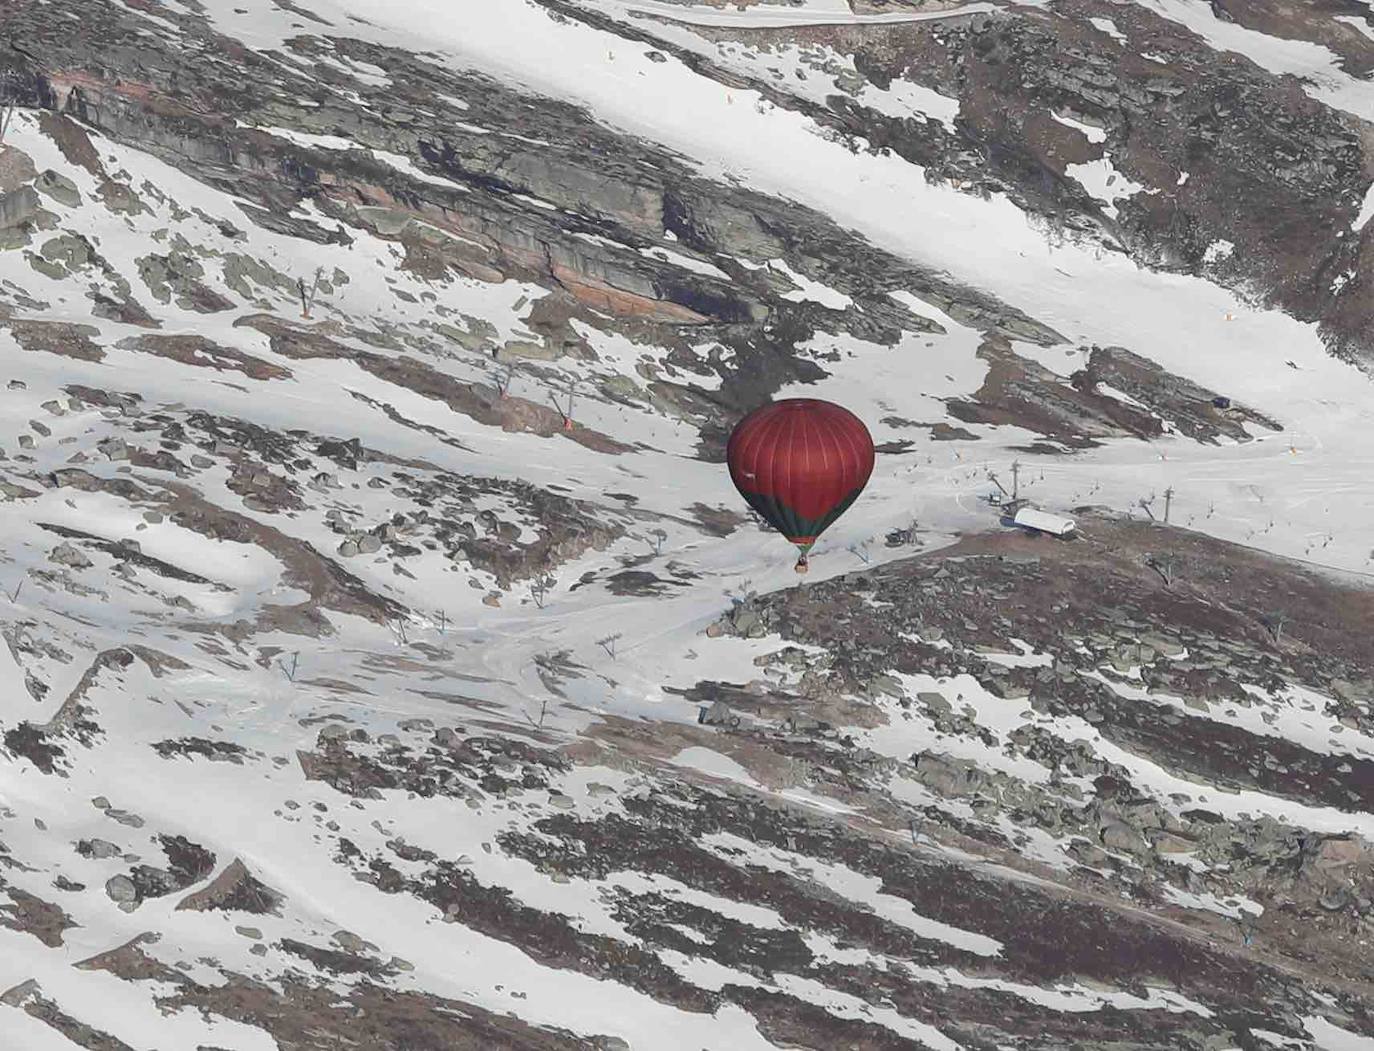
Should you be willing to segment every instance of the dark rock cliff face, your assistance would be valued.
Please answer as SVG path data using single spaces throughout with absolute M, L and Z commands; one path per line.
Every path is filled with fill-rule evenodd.
M 545 337 L 553 356 L 578 350 L 569 319 L 655 342 L 694 362 L 689 345 L 715 341 L 739 355 L 709 393 L 662 377 L 656 385 L 664 399 L 714 435 L 780 385 L 823 374 L 791 352 L 820 327 L 886 343 L 924 323 L 884 294 L 894 288 L 916 290 L 960 321 L 1015 338 L 1045 342 L 1054 332 L 994 298 L 881 252 L 818 213 L 749 191 L 703 180 L 672 155 L 606 129 L 574 106 L 517 92 L 481 77 L 458 75 L 415 55 L 345 38 L 301 37 L 290 42 L 292 62 L 246 49 L 196 18 L 181 16 L 178 40 L 146 33 L 146 24 L 115 6 L 98 7 L 57 31 L 49 5 L 21 2 L 7 13 L 7 26 L 27 43 L 0 56 L 19 86 L 18 98 L 152 154 L 240 200 L 248 222 L 319 243 L 346 243 L 353 228 L 392 239 L 405 250 L 405 267 L 437 280 L 454 275 L 492 282 L 512 278 L 538 283 L 566 298 L 559 336 Z M 842 313 L 782 298 L 789 285 L 768 270 L 738 264 L 737 260 L 783 259 L 854 298 L 859 307 Z M 390 82 L 384 89 L 358 84 L 323 62 L 299 69 L 324 51 L 385 66 Z M 60 130 L 70 157 L 100 165 L 77 123 Z M 658 244 L 713 264 L 688 271 L 642 251 Z M 366 147 L 409 158 L 411 173 L 378 159 Z M 289 214 L 303 201 L 312 202 L 329 223 Z M 359 148 L 339 150 L 313 137 L 345 137 Z M 707 455 L 716 455 L 717 438 L 707 438 Z
M 1314 97 L 1296 77 L 1274 74 L 1241 54 L 1216 50 L 1197 34 L 1143 5 L 1066 0 L 1047 8 L 1029 8 L 913 22 L 695 31 L 714 44 L 733 40 L 767 54 L 781 47 L 819 48 L 854 65 L 820 105 L 784 79 L 690 55 L 694 67 L 759 91 L 777 105 L 799 108 L 871 150 L 890 150 L 924 170 L 927 179 L 949 180 L 968 193 L 1001 193 L 1070 236 L 1093 238 L 1149 267 L 1205 276 L 1306 321 L 1317 322 L 1333 351 L 1364 363 L 1374 355 L 1374 303 L 1363 271 L 1374 258 L 1367 230 L 1352 230 L 1374 170 L 1366 121 Z M 1348 22 L 1367 22 L 1368 9 L 1352 4 L 1213 4 L 1217 17 L 1286 38 L 1330 46 L 1353 73 L 1369 68 L 1371 41 Z M 960 103 L 950 127 L 936 120 L 888 116 L 858 98 L 865 83 L 885 90 L 895 78 L 922 85 Z M 1104 159 L 1140 189 L 1106 208 L 1072 177 L 1070 166 Z M 567 14 L 579 11 L 556 0 L 544 0 Z

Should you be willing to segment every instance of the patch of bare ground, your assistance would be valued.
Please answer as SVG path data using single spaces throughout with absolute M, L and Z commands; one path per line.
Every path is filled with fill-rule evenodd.
M 688 769 L 677 769 L 666 765 L 673 756 L 690 747 L 706 747 L 715 750 L 739 763 L 762 785 L 775 789 L 793 786 L 802 780 L 802 774 L 791 769 L 786 759 L 766 746 L 759 747 L 746 736 L 725 738 L 709 730 L 690 725 L 672 724 L 656 725 L 606 714 L 573 747 L 571 755 L 588 754 L 581 751 L 592 744 L 601 750 L 601 755 L 614 755 L 625 763 L 664 765 L 670 776 L 694 777 L 709 782 L 710 778 Z
M 118 647 L 103 651 L 97 655 L 59 708 L 47 722 L 40 725 L 24 720 L 5 732 L 3 739 L 7 750 L 28 759 L 45 774 L 60 772 L 60 762 L 66 753 L 62 742 L 70 739 L 88 746 L 101 731 L 85 701 L 88 693 L 108 671 L 121 672 L 134 662 L 136 656 L 128 648 Z
M 968 399 L 950 399 L 946 405 L 951 416 L 965 423 L 1018 426 L 1055 439 L 1073 447 L 1087 447 L 1098 444 L 1099 439 L 1124 436 L 1153 437 L 1162 432 L 1161 421 L 1145 411 L 1095 392 L 1071 386 L 1044 366 L 1016 354 L 1006 339 L 995 336 L 984 339 L 976 355 L 989 363 L 988 372 L 980 389 Z
M 162 935 L 145 932 L 114 948 L 91 956 L 75 965 L 79 970 L 103 971 L 129 982 L 154 981 L 180 985 L 188 980 L 180 971 L 158 960 L 144 950 L 143 946 L 157 943 Z
M 65 115 L 45 110 L 39 113 L 39 129 L 56 144 L 66 160 L 73 165 L 84 169 L 90 174 L 98 177 L 104 174 L 98 151 L 83 128 Z
M 438 909 L 444 919 L 513 945 L 545 966 L 573 970 L 601 980 L 613 980 L 688 1011 L 713 1012 L 719 1002 L 715 995 L 682 978 L 656 954 L 621 939 L 585 931 L 561 915 L 524 905 L 507 888 L 482 884 L 469 871 L 449 861 L 435 861 L 418 877 L 405 877 L 383 857 L 364 858 L 348 840 L 340 840 L 340 858 L 352 863 L 357 877 L 386 893 L 404 893 L 420 898 Z
M 374 980 L 391 977 L 398 973 L 398 967 L 357 953 L 311 945 L 295 939 L 285 938 L 279 944 L 281 951 L 309 962 L 316 971 L 328 973 L 337 976 L 363 975 Z
M 85 492 L 99 492 L 108 493 L 129 501 L 153 501 L 153 494 L 149 491 L 141 488 L 126 476 L 101 477 L 83 469 L 74 467 L 64 467 L 54 471 L 41 481 L 49 488 L 59 488 L 70 487 Z
M 74 1046 L 90 1051 L 135 1051 L 135 1049 L 123 1041 L 101 1030 L 82 1022 L 63 1011 L 59 1005 L 41 995 L 35 986 L 34 991 L 22 1000 L 22 1009 L 31 1017 L 36 1019 L 62 1035 Z
M 490 572 L 502 588 L 551 570 L 592 550 L 603 550 L 624 533 L 624 527 L 611 521 L 593 505 L 524 482 L 460 476 L 438 471 L 427 476 L 398 473 L 392 491 L 428 509 L 408 523 L 395 519 L 381 530 L 391 552 L 399 556 L 416 552 L 410 537 L 431 546 L 433 542 L 421 538 L 429 532 L 444 548 L 450 559 L 467 561 L 472 567 Z M 473 501 L 480 496 L 497 497 L 508 509 L 506 513 L 530 522 L 535 535 L 527 540 L 517 521 L 490 510 L 477 511 Z
M 177 756 L 206 758 L 211 761 L 230 762 L 240 766 L 247 751 L 243 747 L 232 742 L 216 741 L 193 737 L 185 737 L 174 740 L 170 739 L 156 742 L 152 746 L 159 756 L 165 759 Z
M 857 14 L 870 13 L 890 13 L 908 11 L 923 13 L 932 13 L 952 10 L 964 6 L 959 0 L 849 0 L 850 9 Z
M 1072 880 L 1116 885 L 1167 913 L 1168 885 L 1222 895 L 1239 892 L 1267 906 L 1253 936 L 1273 965 L 1368 994 L 1372 973 L 1358 950 L 1374 910 L 1374 864 L 1359 837 L 1321 836 L 1266 818 L 1223 818 L 1181 796 L 1174 816 L 1132 785 L 1129 772 L 1037 726 L 1033 714 L 1083 719 L 1107 740 L 1197 784 L 1199 791 L 1249 789 L 1317 806 L 1364 812 L 1374 806 L 1374 763 L 1341 745 L 1340 729 L 1371 730 L 1374 588 L 1189 531 L 1081 512 L 1082 539 L 1067 543 L 1010 530 L 973 536 L 941 551 L 747 603 L 722 619 L 718 629 L 753 636 L 756 627 L 828 651 L 820 656 L 790 648 L 760 659 L 787 674 L 787 685 L 701 683 L 686 695 L 700 704 L 723 704 L 736 719 L 723 721 L 715 747 L 753 770 L 743 741 L 813 765 L 813 783 L 873 814 L 874 789 L 898 771 L 938 795 L 970 800 L 978 811 L 1081 839 L 1067 853 L 1084 861 Z M 938 735 L 969 735 L 997 745 L 951 694 L 905 695 L 889 673 L 924 674 L 945 681 L 967 674 L 1029 718 L 1003 745 L 1048 768 L 1047 792 L 980 770 L 942 753 Z M 939 731 L 933 743 L 906 762 L 877 761 L 820 722 L 804 737 L 787 731 L 787 722 L 810 721 L 837 698 L 866 707 L 880 721 L 918 715 Z M 1234 720 L 1237 709 L 1258 705 L 1269 723 L 1269 705 L 1240 687 L 1242 683 L 1282 694 L 1294 682 L 1329 698 L 1313 716 L 1333 729 L 1328 752 L 1250 729 Z M 986 655 L 1016 652 L 1019 642 L 1047 658 L 1042 665 L 1009 667 Z M 1206 876 L 1162 863 L 1181 850 L 1207 862 Z M 944 829 L 953 824 L 946 810 L 926 807 L 922 820 Z M 1064 775 L 1093 778 L 1091 790 L 1065 794 Z M 845 770 L 859 796 L 845 796 L 827 772 Z M 976 840 L 997 846 L 975 819 L 961 828 Z M 847 712 L 834 717 L 842 727 L 863 724 Z M 1192 912 L 1189 923 L 1213 924 L 1217 918 Z
M 604 879 L 618 872 L 640 872 L 670 878 L 710 895 L 772 910 L 787 924 L 783 931 L 755 927 L 660 895 L 618 892 L 615 914 L 647 947 L 697 955 L 766 981 L 775 974 L 796 974 L 876 1004 L 894 1004 L 903 1016 L 940 1027 L 955 1038 L 1043 1047 L 1090 1035 L 1103 1040 L 1144 1039 L 1165 1031 L 1169 1041 L 1216 1038 L 1253 1003 L 1268 1004 L 1277 1024 L 1295 1035 L 1301 1027 L 1282 1020 L 1283 1012 L 1306 1002 L 1304 988 L 1290 975 L 1209 945 L 1183 927 L 1167 925 L 1103 899 L 1074 895 L 1046 884 L 1009 882 L 921 852 L 878 843 L 858 831 L 735 794 L 663 786 L 663 790 L 621 798 L 626 812 L 586 821 L 565 813 L 538 821 L 532 831 L 499 836 L 501 848 L 546 870 L 577 878 Z M 1163 1012 L 1103 1012 L 1089 1017 L 1067 1016 L 995 988 L 961 988 L 930 984 L 906 972 L 905 965 L 951 967 L 971 976 L 1042 985 L 1085 980 L 1140 992 L 1142 982 L 1180 990 L 1217 1012 L 1217 1021 Z M 1001 942 L 1001 952 L 989 957 L 920 935 L 827 888 L 811 867 L 811 859 L 842 866 L 877 880 L 882 893 L 910 902 L 915 913 Z M 862 948 L 887 961 L 882 971 L 824 961 L 791 935 L 793 931 L 820 932 L 843 946 Z M 760 867 L 726 847 L 702 848 L 700 840 L 723 834 L 792 857 L 791 871 Z M 844 1024 L 818 1018 L 800 1047 L 830 1048 Z M 808 1017 L 807 1008 L 784 997 L 778 1024 L 796 1026 Z M 727 984 L 719 995 L 754 1010 L 749 992 Z M 892 1034 L 878 1028 L 868 1035 L 877 1047 Z
M 1101 347 L 1093 346 L 1086 368 L 1073 374 L 1071 381 L 1076 388 L 1086 393 L 1094 392 L 1098 384 L 1105 383 L 1145 405 L 1159 417 L 1170 420 L 1179 432 L 1198 441 L 1215 443 L 1219 435 L 1235 441 L 1246 441 L 1251 437 L 1244 424 L 1249 423 L 1274 431 L 1282 431 L 1282 425 L 1258 411 L 1223 399 L 1224 408 L 1217 404 L 1222 396 L 1187 379 L 1173 375 L 1151 361 L 1120 347 Z
M 351 360 L 377 378 L 430 399 L 444 402 L 450 409 L 486 425 L 499 427 L 508 432 L 534 433 L 542 437 L 564 437 L 599 452 L 619 455 L 630 448 L 602 433 L 573 423 L 570 427 L 561 413 L 546 405 L 501 392 L 484 384 L 466 383 L 438 371 L 415 358 L 400 356 L 390 357 L 371 351 L 353 349 L 319 332 L 288 324 L 268 315 L 249 315 L 234 322 L 268 335 L 273 351 L 285 357 L 303 359 L 323 357 Z
M 1185 530 L 1092 517 L 1084 520 L 1085 539 L 1066 544 L 1009 532 L 976 536 L 940 553 L 774 598 L 769 623 L 787 638 L 826 646 L 831 652 L 826 692 L 871 693 L 868 686 L 888 671 L 943 676 L 974 674 L 995 693 L 1051 715 L 1082 716 L 1106 738 L 1167 768 L 1210 783 L 1273 793 L 1312 804 L 1362 810 L 1374 804 L 1374 763 L 1335 746 L 1329 754 L 1222 719 L 1222 710 L 1255 703 L 1239 684 L 1245 681 L 1280 693 L 1295 681 L 1334 699 L 1324 718 L 1359 728 L 1372 726 L 1368 688 L 1362 701 L 1358 686 L 1374 653 L 1367 628 L 1374 624 L 1374 589 L 1343 586 L 1297 563 L 1286 563 Z M 1014 638 L 1053 658 L 1053 667 L 1003 668 L 978 656 L 976 647 L 1014 652 Z M 1132 698 L 1135 686 L 1188 701 L 1184 710 Z M 903 636 L 910 632 L 956 644 L 954 649 L 913 644 Z M 1145 560 L 1171 566 L 1171 585 Z M 1178 649 L 1168 660 L 1156 651 L 1160 646 Z M 1139 665 L 1134 683 L 1123 673 Z M 1301 625 L 1275 632 L 1274 624 Z
M 154 329 L 161 327 L 161 321 L 156 319 L 139 303 L 131 298 L 115 299 L 103 294 L 95 289 L 88 289 L 88 296 L 93 303 L 92 314 L 97 317 L 139 327 Z
M 231 976 L 228 982 L 211 988 L 184 981 L 176 993 L 159 999 L 162 1009 L 174 1011 L 188 1007 L 266 1030 L 282 1047 L 300 1051 L 337 1051 L 342 1047 L 366 1048 L 370 1051 L 586 1051 L 590 1038 L 540 1027 L 466 1003 L 385 987 L 363 979 L 342 995 L 329 985 L 315 985 L 291 976 L 271 986 L 240 976 Z
M 1369 34 L 1374 31 L 1367 8 L 1337 0 L 1213 0 L 1212 11 L 1219 19 L 1240 25 L 1247 29 L 1284 40 L 1301 40 L 1321 45 L 1338 54 L 1342 67 L 1353 76 L 1363 78 L 1374 68 L 1374 41 Z
M 171 481 L 159 482 L 169 495 L 162 508 L 175 523 L 211 539 L 254 545 L 279 559 L 284 566 L 283 583 L 306 590 L 310 599 L 292 606 L 265 605 L 259 616 L 259 625 L 270 623 L 294 634 L 329 634 L 332 630 L 322 612 L 328 610 L 360 616 L 380 624 L 403 616 L 406 610 L 392 600 L 371 592 L 362 581 L 305 543 L 255 520 L 208 502 L 196 489 Z
M 117 562 L 126 563 L 144 568 L 163 578 L 183 582 L 210 586 L 219 591 L 226 591 L 226 587 L 190 571 L 145 554 L 136 545 L 124 540 L 109 540 L 84 531 L 51 523 L 36 522 L 40 528 L 66 539 L 80 540 L 83 544 L 111 555 Z
M 1323 689 L 1343 669 L 1354 679 L 1365 678 L 1363 671 L 1374 664 L 1374 587 L 1309 564 L 1286 559 L 1179 527 L 1099 514 L 1079 511 L 1086 542 L 1057 543 L 1045 537 L 1008 530 L 973 535 L 928 557 L 927 564 L 970 553 L 1039 558 L 1039 563 L 1012 563 L 1016 574 L 1053 584 L 1052 571 L 1060 566 L 1074 570 L 1081 588 L 1099 571 L 1130 583 L 1144 615 L 1154 609 L 1164 621 L 1180 615 L 1183 626 L 1206 628 L 1215 623 L 1229 636 L 1297 662 L 1314 688 Z M 1157 571 L 1148 566 L 1147 557 L 1158 559 L 1171 554 L 1179 561 L 1172 587 L 1164 586 Z M 1092 605 L 1084 591 L 1079 593 L 1074 604 L 1075 615 L 1088 615 Z M 1278 643 L 1267 625 L 1277 614 L 1286 624 Z
M 930 432 L 932 440 L 941 441 L 961 440 L 966 441 L 979 440 L 979 436 L 963 428 L 953 426 L 944 421 L 932 423 L 924 423 L 893 416 L 882 418 L 882 423 L 889 426 L 926 429 Z
M 322 729 L 314 752 L 298 751 L 297 756 L 306 779 L 323 781 L 342 793 L 360 797 L 376 796 L 382 789 L 403 790 L 426 798 L 438 795 L 471 796 L 475 790 L 496 795 L 511 791 L 547 788 L 551 777 L 568 769 L 568 761 L 560 754 L 505 736 L 471 735 L 462 727 L 441 727 L 422 745 L 408 745 L 399 741 L 381 745 L 360 729 L 341 734 Z
M 0 881 L 0 892 L 9 897 L 9 904 L 0 905 L 0 924 L 13 930 L 30 934 L 45 945 L 54 948 L 62 945 L 64 931 L 78 926 L 62 908 L 17 887 L 4 885 Z
M 218 371 L 234 371 L 256 380 L 288 379 L 293 374 L 288 370 L 234 348 L 222 346 L 202 336 L 149 334 L 124 339 L 115 345 L 121 348 L 142 352 L 190 366 L 209 368 Z
M 8 319 L 0 322 L 11 334 L 22 349 L 31 352 L 43 352 L 89 362 L 100 362 L 105 358 L 105 351 L 91 338 L 100 335 L 99 330 L 92 326 L 61 322 Z
M 12 145 L 0 145 L 0 194 L 9 193 L 35 178 L 37 174 L 37 170 L 30 156 Z
M 284 896 L 258 880 L 241 860 L 236 858 L 204 888 L 189 895 L 177 904 L 177 910 L 242 912 L 260 915 L 267 914 L 279 915 Z

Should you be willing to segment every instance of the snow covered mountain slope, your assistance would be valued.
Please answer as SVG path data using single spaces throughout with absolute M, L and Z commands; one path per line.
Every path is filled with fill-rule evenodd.
M 1374 682 L 1369 295 L 1364 281 L 1372 26 L 1366 4 L 1068 1 L 1016 5 L 867 0 L 701 5 L 655 0 L 489 0 L 472 12 L 430 0 L 12 0 L 3 11 L 3 98 L 17 103 L 0 147 L 0 683 L 0 1044 L 7 1048 L 326 1049 L 1341 1048 L 1374 1046 Z M 816 547 L 811 577 L 798 586 L 785 543 L 746 514 L 720 461 L 730 426 L 760 401 L 803 393 L 843 402 L 866 420 L 881 453 L 867 493 Z M 1076 514 L 1083 538 L 1067 544 L 1005 530 L 986 496 L 1010 486 L 1043 506 Z

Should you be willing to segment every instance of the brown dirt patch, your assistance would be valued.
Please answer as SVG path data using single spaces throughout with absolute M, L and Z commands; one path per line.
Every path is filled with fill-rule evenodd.
M 254 877 L 243 862 L 236 858 L 207 886 L 183 899 L 176 905 L 177 910 L 204 911 L 237 911 L 261 915 L 268 914 L 279 915 L 284 897 Z
M 96 177 L 104 174 L 99 155 L 84 129 L 65 116 L 44 110 L 39 116 L 40 130 L 55 142 L 67 161 L 75 166 L 83 168 Z
M 49 947 L 56 948 L 62 944 L 64 931 L 79 926 L 59 907 L 19 888 L 10 886 L 3 889 L 3 893 L 11 900 L 9 905 L 0 905 L 0 924 L 14 930 L 30 934 Z
M 618 454 L 630 451 L 629 447 L 600 432 L 578 425 L 566 428 L 562 415 L 551 407 L 510 395 L 502 396 L 494 388 L 481 384 L 467 384 L 436 370 L 416 359 L 403 356 L 388 357 L 371 351 L 354 350 L 317 331 L 287 325 L 268 315 L 251 315 L 234 322 L 268 334 L 274 352 L 290 358 L 324 357 L 351 360 L 379 379 L 445 404 L 453 411 L 508 432 L 534 433 L 542 437 L 564 437 L 599 452 Z
M 175 361 L 185 365 L 210 368 L 219 371 L 235 371 L 255 380 L 289 379 L 292 373 L 288 370 L 233 348 L 224 347 L 202 336 L 149 334 L 122 340 L 116 345 L 122 349 L 131 349 Z
M 91 326 L 57 322 L 48 322 L 10 319 L 0 322 L 8 328 L 22 349 L 33 352 L 45 352 L 89 362 L 98 362 L 104 360 L 105 352 L 92 338 L 100 334 L 99 330 Z

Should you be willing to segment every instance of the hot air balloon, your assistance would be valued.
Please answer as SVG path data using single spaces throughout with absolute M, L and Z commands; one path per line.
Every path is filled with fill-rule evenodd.
M 764 405 L 744 417 L 734 428 L 727 445 L 727 459 L 733 483 L 750 506 L 801 550 L 796 572 L 807 572 L 808 553 L 818 536 L 844 513 L 864 489 L 874 467 L 875 453 L 870 433 L 859 418 L 839 405 L 816 399 L 786 399 Z

